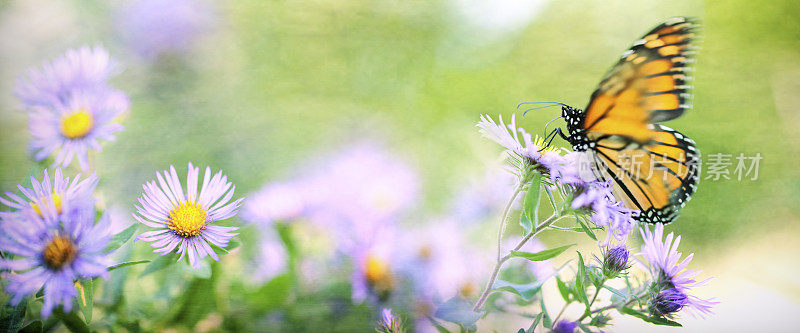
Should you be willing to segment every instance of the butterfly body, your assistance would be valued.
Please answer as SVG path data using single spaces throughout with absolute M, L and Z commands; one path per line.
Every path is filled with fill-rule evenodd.
M 611 180 L 617 198 L 639 213 L 636 220 L 647 223 L 670 223 L 676 219 L 681 209 L 695 191 L 699 175 L 698 164 L 700 155 L 693 141 L 681 133 L 658 123 L 677 118 L 691 108 L 688 82 L 692 53 L 691 43 L 696 25 L 689 19 L 680 17 L 669 19 L 639 39 L 606 74 L 592 95 L 589 104 L 584 110 L 562 105 L 562 116 L 566 122 L 567 134 L 557 132 L 571 144 L 574 150 L 589 154 L 595 176 L 601 180 Z

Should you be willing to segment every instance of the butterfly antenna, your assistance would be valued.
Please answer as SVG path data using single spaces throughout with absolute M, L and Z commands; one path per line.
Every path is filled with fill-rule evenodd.
M 525 116 L 526 115 L 528 111 L 544 108 L 560 105 L 562 106 L 566 106 L 566 104 L 558 102 L 523 102 L 519 104 L 518 103 L 517 109 L 519 110 L 522 105 L 529 104 L 550 104 L 548 105 L 527 109 L 523 112 L 523 116 Z
M 547 135 L 547 127 L 548 127 L 550 123 L 561 118 L 561 116 L 559 116 L 547 122 L 544 127 L 543 135 Z

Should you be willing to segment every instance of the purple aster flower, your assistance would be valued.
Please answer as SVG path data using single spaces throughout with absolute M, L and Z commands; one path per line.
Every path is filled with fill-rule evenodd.
M 577 194 L 571 203 L 571 208 L 575 210 L 579 210 L 588 209 L 591 213 L 591 220 L 596 226 L 605 228 L 607 232 L 606 240 L 601 242 L 601 246 L 605 246 L 609 244 L 612 237 L 624 243 L 635 224 L 633 218 L 634 210 L 627 208 L 613 196 L 610 181 L 602 182 L 596 182 L 587 183 L 585 186 L 578 186 L 574 187 Z
M 393 224 L 386 224 L 372 230 L 359 230 L 357 235 L 352 235 L 355 239 L 350 248 L 345 249 L 344 253 L 350 257 L 353 263 L 353 272 L 351 277 L 352 291 L 352 298 L 355 303 L 360 303 L 369 298 L 375 298 L 381 301 L 386 301 L 394 292 L 397 286 L 398 249 L 395 239 L 397 230 Z
M 13 259 L 0 259 L 0 269 L 9 270 L 3 277 L 7 282 L 6 291 L 12 295 L 11 303 L 18 304 L 24 297 L 33 295 L 43 288 L 44 292 L 43 317 L 49 317 L 56 306 L 62 305 L 65 312 L 70 312 L 76 293 L 74 282 L 81 278 L 107 277 L 107 268 L 111 263 L 105 251 L 109 236 L 107 226 L 109 222 L 107 216 L 103 216 L 98 224 L 94 224 L 94 214 L 87 214 L 83 210 L 70 209 L 68 201 L 61 201 L 65 213 L 56 215 L 54 203 L 50 200 L 48 209 L 43 209 L 41 215 L 32 209 L 27 209 L 18 214 L 2 216 L 2 236 L 0 236 L 0 252 L 14 255 Z
M 88 168 L 87 155 L 89 149 L 101 151 L 100 141 L 115 141 L 114 133 L 122 129 L 122 125 L 114 123 L 114 119 L 127 110 L 129 102 L 126 96 L 118 91 L 106 89 L 73 91 L 66 100 L 47 107 L 35 107 L 31 108 L 29 125 L 32 138 L 30 145 L 35 154 L 36 161 L 42 160 L 56 152 L 55 163 L 68 166 L 75 157 L 84 171 Z
M 423 302 L 432 304 L 459 295 L 465 298 L 477 297 L 486 279 L 484 271 L 475 267 L 491 268 L 492 258 L 490 252 L 483 252 L 471 246 L 463 227 L 453 220 L 431 221 L 422 229 L 409 231 L 403 234 L 397 246 L 402 250 L 402 266 L 399 270 L 405 275 L 409 277 L 415 289 L 416 296 Z
M 143 185 L 144 192 L 139 199 L 140 206 L 136 206 L 139 215 L 133 215 L 137 220 L 150 227 L 159 229 L 142 233 L 137 239 L 150 242 L 155 252 L 164 255 L 174 252 L 180 253 L 179 262 L 188 253 L 190 264 L 196 268 L 200 267 L 200 259 L 209 256 L 218 262 L 219 258 L 209 243 L 222 248 L 226 247 L 230 239 L 239 233 L 232 233 L 239 227 L 227 227 L 212 225 L 213 222 L 227 219 L 236 215 L 243 198 L 231 202 L 235 188 L 220 171 L 212 177 L 210 167 L 206 168 L 202 184 L 198 195 L 199 168 L 195 168 L 190 161 L 188 165 L 187 185 L 185 194 L 175 169 L 172 165 L 169 172 L 164 171 L 163 175 L 156 173 L 158 182 L 150 181 Z
M 664 240 L 662 224 L 656 224 L 653 232 L 646 228 L 639 229 L 643 240 L 641 255 L 647 260 L 643 264 L 648 267 L 658 290 L 674 289 L 682 293 L 685 297 L 685 301 L 680 301 L 682 305 L 680 308 L 687 308 L 692 315 L 702 317 L 708 314 L 712 314 L 711 307 L 719 302 L 712 299 L 701 299 L 688 293 L 693 289 L 708 284 L 710 278 L 699 282 L 694 279 L 702 270 L 690 270 L 686 269 L 693 257 L 692 253 L 681 261 L 682 253 L 677 251 L 681 236 L 674 237 L 674 233 L 669 233 Z M 677 299 L 675 292 L 668 292 L 672 294 L 664 294 L 672 299 Z
M 563 157 L 559 154 L 557 149 L 551 148 L 544 148 L 544 140 L 538 137 L 534 138 L 531 134 L 527 133 L 523 128 L 516 126 L 515 115 L 512 114 L 511 123 L 506 125 L 503 121 L 502 116 L 499 116 L 499 124 L 494 121 L 489 115 L 481 115 L 481 120 L 477 125 L 484 136 L 503 146 L 506 150 L 516 162 L 512 162 L 512 167 L 516 168 L 519 176 L 527 174 L 527 168 L 531 166 L 543 169 L 539 171 L 549 172 L 550 168 L 556 167 L 564 164 Z
M 597 180 L 592 170 L 592 164 L 591 157 L 585 152 L 579 152 L 571 151 L 567 153 L 551 167 L 550 177 L 553 184 L 557 184 L 563 186 L 584 187 L 591 183 L 596 182 Z
M 208 2 L 200 0 L 138 0 L 130 4 L 120 11 L 120 17 L 117 22 L 119 31 L 129 48 L 146 58 L 155 58 L 162 55 L 186 52 L 202 34 L 209 30 L 215 16 L 212 6 Z
M 372 145 L 357 145 L 346 150 L 318 169 L 321 171 L 311 175 L 304 183 L 309 215 L 313 221 L 317 222 L 333 231 L 335 239 L 347 243 L 356 231 L 370 229 L 394 219 L 404 210 L 410 207 L 416 199 L 418 191 L 418 179 L 416 173 L 401 160 L 391 155 L 384 150 Z
M 383 333 L 401 333 L 405 332 L 402 321 L 399 317 L 394 314 L 391 309 L 384 308 L 381 312 L 381 317 L 378 323 L 377 331 Z
M 578 324 L 579 323 L 570 321 L 564 320 L 559 320 L 553 327 L 553 332 L 556 333 L 573 333 L 578 328 Z
M 54 105 L 67 103 L 72 94 L 77 91 L 93 91 L 99 88 L 106 88 L 106 82 L 115 67 L 106 50 L 99 46 L 92 48 L 85 46 L 79 49 L 66 51 L 66 54 L 48 63 L 44 63 L 40 69 L 29 69 L 26 79 L 19 79 L 15 94 L 23 103 L 27 109 L 35 107 L 53 107 Z
M 87 152 L 89 148 L 101 151 L 99 140 L 114 141 L 114 132 L 121 130 L 122 126 L 111 122 L 127 109 L 129 103 L 125 93 L 109 88 L 106 81 L 110 75 L 113 67 L 106 51 L 98 46 L 93 49 L 85 47 L 78 50 L 71 50 L 51 63 L 45 63 L 41 69 L 30 70 L 25 80 L 20 80 L 15 92 L 30 113 L 29 125 L 32 138 L 30 145 L 36 160 L 40 161 L 57 152 L 54 163 L 68 166 L 75 156 L 78 160 L 82 169 L 88 169 Z
M 67 206 L 72 209 L 89 210 L 93 212 L 94 200 L 92 196 L 98 181 L 97 177 L 93 175 L 83 180 L 80 179 L 80 174 L 76 175 L 71 183 L 69 177 L 64 178 L 61 169 L 57 167 L 52 182 L 47 170 L 44 171 L 44 176 L 41 183 L 31 175 L 30 180 L 32 189 L 18 184 L 18 188 L 24 197 L 19 196 L 11 192 L 5 191 L 8 200 L 0 196 L 0 203 L 19 211 L 33 209 L 38 215 L 44 215 L 49 207 L 53 207 L 55 215 L 60 215 L 65 212 L 63 208 Z M 2 212 L 0 215 L 14 214 L 18 212 Z
M 305 189 L 301 185 L 296 183 L 287 182 L 285 183 L 271 183 L 249 196 L 248 201 L 243 205 L 241 218 L 247 222 L 270 225 L 275 221 L 282 222 L 290 221 L 299 218 L 306 208 L 306 204 L 304 194 Z

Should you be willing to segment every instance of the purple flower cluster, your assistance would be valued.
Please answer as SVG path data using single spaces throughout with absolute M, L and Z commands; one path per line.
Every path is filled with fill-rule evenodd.
M 68 178 L 62 178 L 61 170 L 56 170 L 52 186 L 47 171 L 42 182 L 31 179 L 33 190 L 17 186 L 30 201 L 9 192 L 5 192 L 13 201 L 2 199 L 3 204 L 18 210 L 0 213 L 0 252 L 15 255 L 0 259 L 0 270 L 8 270 L 2 277 L 8 281 L 6 291 L 13 295 L 11 302 L 15 304 L 43 289 L 44 293 L 43 317 L 49 317 L 56 306 L 62 305 L 65 312 L 69 312 L 76 294 L 74 281 L 84 278 L 107 277 L 107 268 L 111 263 L 105 251 L 109 238 L 108 227 L 110 223 L 106 214 L 96 225 L 92 194 L 97 178 L 91 177 L 81 182 L 79 175 L 71 184 Z
M 101 151 L 100 141 L 114 141 L 114 133 L 122 129 L 121 125 L 113 123 L 113 120 L 128 109 L 129 101 L 125 94 L 110 87 L 107 82 L 113 71 L 114 66 L 107 52 L 101 47 L 85 47 L 68 51 L 65 55 L 45 64 L 39 69 L 33 69 L 29 71 L 26 78 L 20 80 L 15 92 L 30 116 L 29 125 L 32 138 L 30 144 L 36 160 L 40 161 L 55 153 L 55 164 L 67 166 L 76 158 L 82 170 L 86 170 L 88 166 L 87 154 L 90 148 L 97 151 Z

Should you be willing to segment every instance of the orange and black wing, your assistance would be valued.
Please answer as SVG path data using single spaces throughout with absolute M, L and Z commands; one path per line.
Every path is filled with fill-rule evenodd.
M 647 125 L 677 118 L 690 108 L 690 98 L 688 82 L 691 69 L 692 42 L 696 25 L 690 19 L 678 17 L 668 20 L 651 31 L 638 40 L 607 73 L 592 96 L 586 109 L 581 127 L 588 133 L 620 136 L 618 138 L 641 146 L 653 139 L 653 134 Z
M 625 203 L 627 207 L 641 211 L 636 220 L 649 223 L 669 223 L 676 219 L 680 210 L 691 197 L 696 188 L 699 177 L 699 161 L 700 155 L 693 140 L 670 128 L 659 124 L 652 124 L 647 126 L 654 136 L 649 143 L 637 149 L 627 149 L 628 143 L 612 135 L 602 135 L 595 137 L 596 145 L 592 151 L 595 174 L 601 180 L 611 180 L 615 196 Z

